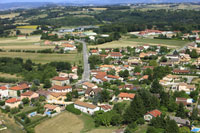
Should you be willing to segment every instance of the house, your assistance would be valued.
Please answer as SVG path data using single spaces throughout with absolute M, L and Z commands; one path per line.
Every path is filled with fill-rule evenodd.
M 20 97 L 21 100 L 25 98 L 28 98 L 29 100 L 34 99 L 39 97 L 39 94 L 32 91 L 28 91 L 26 92 L 25 92 L 21 94 L 21 99 Z
M 70 84 L 69 78 L 56 76 L 57 77 L 52 78 L 51 82 L 52 80 L 52 86 L 56 85 L 59 86 L 64 86 Z
M 120 59 L 124 56 L 119 52 L 112 52 L 108 55 L 112 58 L 115 59 Z
M 163 113 L 156 109 L 154 110 L 153 110 L 149 112 L 147 112 L 144 116 L 144 120 L 149 121 L 152 119 L 157 117 L 161 115 Z
M 45 90 L 39 90 L 35 92 L 39 94 L 39 96 L 47 97 L 48 96 L 50 92 Z
M 75 45 L 67 44 L 69 43 L 65 43 L 60 46 L 62 46 L 64 51 L 71 51 L 76 50 L 76 46 Z
M 182 83 L 184 82 L 180 83 L 179 84 L 177 90 L 178 91 L 185 91 L 186 93 L 190 93 L 191 91 L 195 91 L 196 89 L 195 85 L 189 85 L 186 83 Z
M 123 79 L 118 76 L 112 75 L 108 75 L 104 77 L 109 81 L 114 80 L 121 80 Z
M 93 88 L 88 88 L 85 92 L 85 97 L 93 97 L 102 91 L 102 88 L 98 88 L 92 89 Z
M 94 114 L 95 111 L 99 111 L 100 109 L 101 108 L 95 105 L 84 102 L 78 101 L 77 100 L 74 104 L 74 108 L 81 110 L 80 111 L 91 115 Z
M 56 111 L 58 113 L 62 112 L 61 111 L 61 108 L 60 107 L 56 105 L 47 104 L 45 105 L 44 106 L 44 107 L 46 111 L 44 112 L 48 112 L 51 111 L 49 112 Z
M 5 101 L 5 106 L 9 106 L 11 108 L 16 108 L 14 107 L 19 108 L 17 107 L 21 104 L 21 100 L 16 98 L 12 98 Z
M 58 93 L 67 93 L 72 92 L 72 86 L 61 86 L 56 85 L 52 86 L 52 87 L 48 89 L 48 91 Z
M 26 84 L 19 84 L 21 85 L 14 86 L 10 88 L 9 89 L 9 96 L 12 97 L 18 97 L 17 92 L 19 91 L 21 93 L 24 91 L 26 91 L 31 87 Z
M 191 106 L 193 102 L 193 99 L 190 99 L 178 97 L 176 99 L 176 103 L 178 104 L 182 103 L 186 106 Z
M 99 54 L 98 50 L 94 49 L 92 49 L 91 51 L 90 49 L 90 54 L 93 55 L 99 55 Z
M 130 100 L 134 99 L 135 95 L 136 94 L 130 93 L 122 93 L 124 92 L 120 93 L 118 96 L 118 99 L 121 101 L 126 100 Z
M 7 86 L 0 86 L 0 97 L 1 99 L 5 97 L 8 97 L 9 95 L 9 91 Z
M 72 67 L 72 72 L 75 73 L 77 73 L 78 68 L 75 66 Z
M 200 43 L 200 38 L 198 38 L 197 40 L 196 38 L 196 43 Z
M 65 101 L 66 97 L 66 93 L 58 93 L 52 92 L 50 93 L 49 93 L 46 99 L 47 103 L 53 104 L 66 105 L 67 103 Z
M 107 112 L 111 110 L 113 108 L 109 105 L 100 105 L 99 107 L 101 108 L 99 109 L 105 112 Z
M 186 119 L 181 119 L 183 118 L 173 116 L 169 116 L 170 119 L 175 121 L 179 127 L 184 126 L 190 126 L 190 121 Z
M 105 71 L 107 71 L 115 68 L 115 66 L 113 65 L 100 65 L 100 70 Z
M 141 65 L 142 63 L 141 59 L 138 57 L 129 57 L 128 60 L 128 64 L 131 65 Z
M 139 79 L 139 81 L 146 80 L 148 80 L 149 76 L 147 75 L 145 75 Z
M 191 59 L 190 55 L 188 54 L 180 54 L 180 63 L 183 64 L 188 64 Z
M 99 73 L 93 77 L 92 78 L 91 80 L 94 82 L 99 84 L 104 82 L 108 81 L 105 77 L 107 74 L 103 72 Z
M 27 38 L 27 36 L 25 35 L 18 35 L 17 39 L 20 40 L 26 40 Z
M 189 74 L 190 72 L 190 70 L 186 70 L 178 69 L 174 69 L 173 72 L 175 74 Z
M 74 79 L 74 80 L 78 79 L 78 75 L 75 73 L 68 73 L 70 74 L 66 73 L 61 73 L 63 72 L 59 73 L 59 77 L 70 78 Z
M 90 88 L 94 89 L 98 88 L 97 85 L 94 84 L 89 82 L 84 82 L 82 85 L 83 88 L 86 89 Z

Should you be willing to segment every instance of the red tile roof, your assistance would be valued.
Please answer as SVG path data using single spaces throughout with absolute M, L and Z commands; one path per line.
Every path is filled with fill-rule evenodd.
M 94 106 L 96 105 L 86 103 L 86 102 L 77 101 L 73 104 L 75 104 L 79 106 L 86 107 L 92 109 L 94 109 L 98 106 Z
M 100 107 L 105 110 L 111 110 L 113 108 L 111 106 L 107 105 L 101 105 Z
M 5 101 L 7 103 L 14 103 L 19 101 L 21 100 L 14 98 L 12 98 Z
M 62 81 L 69 80 L 69 78 L 56 76 L 57 77 L 52 78 L 52 80 Z
M 119 56 L 119 57 L 123 55 L 119 52 L 111 52 L 110 55 L 115 57 L 118 56 Z
M 2 87 L 1 85 L 0 90 L 7 90 L 7 87 L 3 86 Z
M 163 113 L 156 109 L 147 113 L 148 114 L 149 114 L 155 117 L 159 116 Z
M 120 92 L 119 97 L 124 98 L 129 98 L 133 99 L 135 96 L 135 94 L 131 93 L 121 93 Z
M 28 89 L 30 87 L 26 84 L 23 84 L 9 88 L 11 90 L 17 90 L 15 91 L 20 90 Z
M 95 50 L 91 50 L 91 53 L 97 53 L 99 51 Z
M 107 75 L 108 78 L 116 79 L 120 79 L 119 78 L 118 76 L 111 75 Z
M 34 94 L 34 92 L 30 91 L 28 91 L 23 93 L 22 92 L 21 96 L 30 96 Z

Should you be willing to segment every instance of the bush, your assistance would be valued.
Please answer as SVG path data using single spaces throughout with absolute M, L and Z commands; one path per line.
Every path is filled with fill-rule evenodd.
M 0 106 L 4 106 L 5 105 L 5 101 L 0 101 Z
M 74 104 L 69 104 L 71 105 L 66 106 L 66 110 L 77 115 L 80 115 L 81 113 L 81 111 L 75 108 L 74 109 Z

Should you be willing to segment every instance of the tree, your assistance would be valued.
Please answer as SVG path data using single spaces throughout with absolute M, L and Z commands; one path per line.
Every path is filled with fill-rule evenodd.
M 182 103 L 180 103 L 176 112 L 176 115 L 177 117 L 186 118 L 186 113 L 184 108 L 184 104 Z
M 162 56 L 160 60 L 160 62 L 167 62 L 167 58 L 164 56 Z
M 129 106 L 126 110 L 124 115 L 124 119 L 125 123 L 129 124 L 136 121 L 138 119 L 142 117 L 143 117 L 143 116 L 146 112 L 145 107 L 143 101 L 139 95 L 136 95 L 133 100 L 132 100 L 130 105 Z
M 30 89 L 32 91 L 37 91 L 38 89 L 38 88 L 33 82 L 33 84 Z
M 122 120 L 122 116 L 121 115 L 114 112 L 112 115 L 111 122 L 111 123 L 113 126 L 117 126 L 117 125 L 121 124 Z
M 27 71 L 31 71 L 32 70 L 32 66 L 33 64 L 31 60 L 30 59 L 26 60 L 26 61 L 24 65 L 24 67 Z
M 160 133 L 155 127 L 149 126 L 148 125 L 147 132 L 145 133 Z
M 150 66 L 158 66 L 158 64 L 156 60 L 150 60 L 149 63 Z
M 173 120 L 167 119 L 167 125 L 166 123 L 165 133 L 178 133 L 179 131 L 179 129 L 176 122 Z
M 129 75 L 129 71 L 127 70 L 123 70 L 125 71 L 120 71 L 119 74 L 119 76 L 123 78 L 127 78 Z
M 197 58 L 198 56 L 198 54 L 196 50 L 194 48 L 190 54 L 190 57 L 193 58 Z
M 17 94 L 17 96 L 20 97 L 21 93 L 18 89 Z
M 110 93 L 105 89 L 103 90 L 99 93 L 100 95 L 100 100 L 101 104 L 103 102 L 108 102 L 110 99 Z
M 163 89 L 162 85 L 160 85 L 158 79 L 155 79 L 152 84 L 151 87 L 150 91 L 153 93 L 160 93 L 164 90 Z
M 189 128 L 184 126 L 184 127 L 179 128 L 179 133 L 191 133 Z
M 20 30 L 16 30 L 16 35 L 20 35 L 21 33 L 21 31 Z
M 51 83 L 49 79 L 46 79 L 44 82 L 44 88 L 50 88 L 51 87 Z
M 29 104 L 30 100 L 27 98 L 23 98 L 22 101 L 24 105 Z
M 139 72 L 140 74 L 141 70 L 139 66 L 136 66 L 134 69 L 134 73 L 135 73 Z
M 5 105 L 5 101 L 0 100 L 2 101 L 0 101 L 0 106 L 4 106 Z
M 25 119 L 25 124 L 27 124 L 31 122 L 31 121 L 27 116 Z
M 197 108 L 193 108 L 192 113 L 190 117 L 191 120 L 197 120 L 198 118 L 198 109 Z
M 72 93 L 70 92 L 66 94 L 66 98 L 67 96 L 66 101 L 71 101 L 72 99 Z
M 72 92 L 74 98 L 78 98 L 79 94 L 78 96 L 78 91 L 76 90 Z

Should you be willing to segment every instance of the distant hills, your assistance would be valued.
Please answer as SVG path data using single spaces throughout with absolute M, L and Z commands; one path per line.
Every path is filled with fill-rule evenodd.
M 51 5 L 75 5 L 79 6 L 86 5 L 105 5 L 122 4 L 128 4 L 145 3 L 192 3 L 200 3 L 200 0 L 99 0 L 101 1 L 95 0 L 56 0 L 58 1 L 52 0 L 43 0 L 46 2 L 39 2 L 41 1 L 36 2 L 38 0 L 6 0 L 6 3 L 0 2 L 0 10 L 17 9 L 21 8 L 25 9 L 34 8 Z M 31 2 L 34 1 L 36 1 L 35 2 Z

